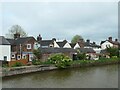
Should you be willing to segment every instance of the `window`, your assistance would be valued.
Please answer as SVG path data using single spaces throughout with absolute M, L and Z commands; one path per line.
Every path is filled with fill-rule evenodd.
M 31 49 L 31 44 L 27 44 L 27 49 Z
M 21 56 L 19 55 L 17 55 L 17 60 L 20 60 L 21 58 Z
M 12 54 L 12 58 L 15 58 L 15 54 Z
M 4 61 L 7 61 L 7 56 L 4 56 Z
M 22 59 L 26 59 L 26 55 L 24 55 L 23 54 Z

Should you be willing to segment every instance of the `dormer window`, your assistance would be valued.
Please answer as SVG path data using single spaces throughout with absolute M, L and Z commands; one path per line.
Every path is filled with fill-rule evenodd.
M 53 44 L 50 44 L 49 47 L 53 47 Z
M 31 49 L 31 44 L 27 44 L 27 49 Z

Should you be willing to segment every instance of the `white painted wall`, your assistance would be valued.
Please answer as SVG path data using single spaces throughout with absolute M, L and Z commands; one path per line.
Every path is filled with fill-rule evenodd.
M 101 52 L 101 48 L 93 48 L 93 49 L 96 53 L 100 53 Z
M 57 45 L 56 41 L 54 41 L 54 47 L 56 48 L 60 48 L 58 44 Z
M 101 49 L 103 50 L 107 48 L 107 46 L 110 47 L 108 46 L 113 47 L 113 44 L 108 41 L 107 41 L 105 42 L 101 45 Z
M 76 45 L 75 44 L 74 49 L 79 48 L 80 48 L 79 44 L 77 42 Z
M 65 48 L 71 48 L 71 46 L 68 42 L 62 47 Z
M 11 46 L 9 45 L 0 45 L 0 60 L 4 60 L 4 56 L 7 56 L 7 61 L 10 61 L 11 59 Z

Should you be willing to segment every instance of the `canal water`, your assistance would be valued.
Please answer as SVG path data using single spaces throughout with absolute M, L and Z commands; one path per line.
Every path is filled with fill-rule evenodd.
M 80 68 L 64 69 L 60 70 L 46 71 L 33 73 L 21 75 L 19 75 L 8 77 L 4 77 L 2 80 L 2 87 L 5 88 L 118 88 L 118 65 L 107 65 L 105 66 L 100 66 L 90 67 Z

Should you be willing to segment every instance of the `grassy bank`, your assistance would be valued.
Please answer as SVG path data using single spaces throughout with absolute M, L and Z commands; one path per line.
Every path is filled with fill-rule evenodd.
M 70 67 L 79 67 L 92 66 L 105 65 L 116 64 L 120 63 L 120 58 L 110 58 L 108 59 L 93 60 L 78 60 L 72 61 Z

